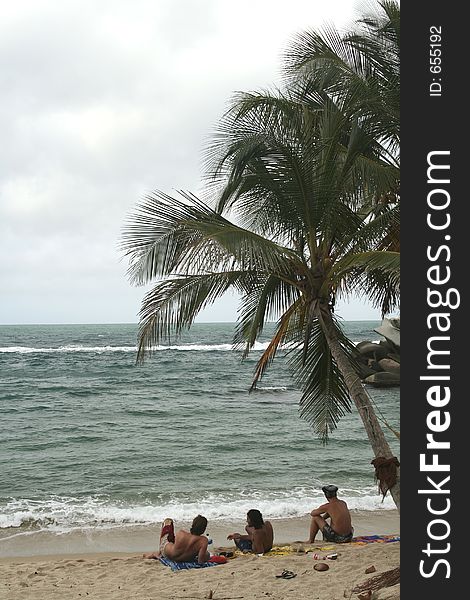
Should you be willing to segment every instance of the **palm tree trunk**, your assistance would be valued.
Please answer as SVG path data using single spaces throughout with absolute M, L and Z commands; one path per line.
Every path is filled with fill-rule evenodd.
M 352 366 L 339 341 L 335 325 L 328 307 L 323 306 L 318 312 L 319 319 L 330 349 L 332 355 L 337 365 L 343 376 L 349 392 L 362 420 L 375 456 L 380 457 L 390 458 L 394 456 L 384 434 L 376 415 L 370 399 L 364 388 L 362 383 Z M 398 510 L 400 510 L 400 477 L 398 468 L 397 481 L 394 487 L 389 490 Z

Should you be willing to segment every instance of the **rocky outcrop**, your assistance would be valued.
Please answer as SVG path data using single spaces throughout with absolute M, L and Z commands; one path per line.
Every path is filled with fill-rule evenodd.
M 381 326 L 373 330 L 384 336 L 390 343 L 399 348 L 400 346 L 400 318 L 394 318 L 392 319 L 383 319 Z
M 399 377 L 400 371 L 400 363 L 395 360 L 391 358 L 384 358 L 379 361 L 379 363 L 380 367 L 384 370 L 383 371 L 397 374 Z
M 369 376 L 364 380 L 365 383 L 373 385 L 377 387 L 387 387 L 400 385 L 400 376 L 394 373 L 382 371 Z
M 356 367 L 356 371 L 361 379 L 366 383 L 378 387 L 383 387 L 396 386 L 400 385 L 400 318 L 394 319 L 384 319 L 380 327 L 374 330 L 385 338 L 378 343 L 370 341 L 363 341 L 357 344 L 355 353 Z

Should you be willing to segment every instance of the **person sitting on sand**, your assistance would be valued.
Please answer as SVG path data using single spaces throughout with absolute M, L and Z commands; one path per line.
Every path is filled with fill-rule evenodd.
M 334 485 L 326 485 L 322 489 L 328 502 L 315 509 L 310 513 L 312 517 L 310 529 L 310 535 L 308 543 L 314 543 L 317 532 L 320 530 L 323 535 L 323 539 L 330 542 L 339 543 L 350 542 L 353 537 L 350 513 L 346 502 L 338 499 L 337 496 L 338 487 Z M 330 518 L 330 524 L 325 520 Z
M 274 536 L 272 525 L 269 521 L 264 521 L 261 512 L 256 509 L 248 510 L 247 517 L 247 525 L 245 528 L 247 535 L 242 535 L 238 533 L 234 533 L 227 536 L 227 539 L 234 541 L 238 549 L 244 552 L 253 552 L 257 554 L 262 554 L 271 550 Z
M 208 538 L 203 535 L 206 529 L 208 521 L 204 516 L 199 515 L 194 518 L 189 532 L 181 529 L 175 535 L 174 528 L 174 524 L 172 519 L 167 519 L 163 522 L 160 537 L 160 543 L 159 552 L 155 553 L 145 553 L 143 558 L 156 559 L 162 556 L 177 562 L 196 561 L 199 563 L 205 563 L 210 557 L 208 550 Z

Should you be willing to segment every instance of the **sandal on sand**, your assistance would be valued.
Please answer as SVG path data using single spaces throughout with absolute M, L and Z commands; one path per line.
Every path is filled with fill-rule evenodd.
M 291 579 L 297 576 L 297 574 L 292 572 L 292 571 L 287 570 L 283 570 L 281 574 L 280 575 L 276 575 L 276 578 Z

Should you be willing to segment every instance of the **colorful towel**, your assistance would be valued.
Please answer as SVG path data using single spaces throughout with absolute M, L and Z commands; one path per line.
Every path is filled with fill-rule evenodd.
M 290 546 L 275 546 L 268 552 L 263 554 L 263 556 L 282 556 L 292 554 L 297 552 Z M 249 552 L 244 552 L 238 549 L 234 549 L 234 557 L 253 556 L 253 553 Z
M 165 557 L 160 557 L 159 560 L 163 565 L 171 567 L 172 571 L 185 570 L 185 569 L 202 568 L 214 566 L 224 563 L 214 562 L 216 561 L 210 562 L 210 561 L 203 563 L 198 563 L 197 561 L 193 562 L 194 561 L 188 562 L 176 562 L 169 559 Z
M 337 545 L 320 546 L 318 544 L 299 544 L 291 545 L 275 546 L 268 552 L 263 555 L 267 557 L 272 556 L 283 556 L 302 553 L 307 553 L 320 550 L 324 552 L 336 550 L 339 546 Z M 363 545 L 376 542 L 379 543 L 388 543 L 400 541 L 400 536 L 396 535 L 372 535 L 368 536 L 361 536 L 355 537 L 348 543 L 340 544 L 346 546 L 351 545 Z M 236 549 L 234 553 L 236 557 L 237 557 L 246 555 L 237 549 Z
M 400 541 L 400 536 L 396 535 L 371 535 L 369 536 L 361 536 L 355 537 L 351 540 L 351 544 L 360 545 L 377 542 L 380 543 L 387 543 L 396 542 Z
M 326 551 L 335 549 L 335 546 L 320 547 L 307 544 L 296 544 L 295 546 L 288 544 L 290 545 L 277 546 L 273 546 L 271 550 L 263 555 L 264 557 L 294 555 L 301 554 L 305 554 L 314 550 L 319 550 Z M 235 554 L 236 557 L 245 556 L 245 554 L 236 549 Z

